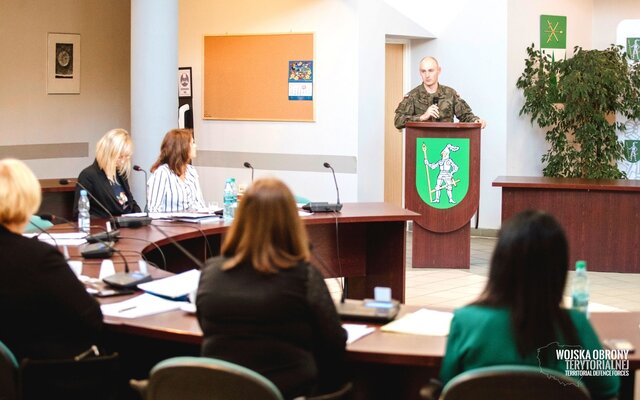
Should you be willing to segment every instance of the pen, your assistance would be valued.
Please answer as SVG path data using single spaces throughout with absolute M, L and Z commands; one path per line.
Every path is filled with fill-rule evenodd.
M 136 306 L 132 306 L 130 307 L 129 307 L 119 310 L 118 313 L 121 313 L 126 311 L 131 310 L 136 308 Z

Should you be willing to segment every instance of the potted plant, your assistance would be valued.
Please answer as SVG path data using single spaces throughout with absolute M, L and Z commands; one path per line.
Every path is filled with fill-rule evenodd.
M 527 114 L 531 116 L 531 120 L 546 131 L 545 136 L 550 148 L 542 157 L 544 176 L 598 179 L 609 179 L 626 178 L 626 174 L 618 169 L 617 164 L 624 156 L 622 143 L 618 140 L 617 131 L 624 131 L 624 123 L 614 121 L 616 113 L 632 120 L 640 118 L 640 63 L 630 64 L 621 46 L 611 46 L 604 50 L 586 50 L 575 46 L 572 59 L 555 60 L 553 56 L 535 48 L 533 44 L 527 50 L 528 57 L 525 61 L 525 69 L 515 85 L 524 92 L 525 101 L 519 115 Z

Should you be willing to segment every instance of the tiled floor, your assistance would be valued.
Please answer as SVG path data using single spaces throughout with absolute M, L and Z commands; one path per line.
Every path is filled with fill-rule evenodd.
M 407 257 L 408 263 L 406 279 L 406 304 L 454 308 L 462 306 L 474 300 L 484 287 L 486 280 L 490 258 L 497 239 L 490 237 L 471 237 L 471 266 L 469 270 L 435 269 L 418 269 L 410 267 L 411 257 L 409 245 Z M 620 273 L 611 273 L 588 271 L 590 283 L 590 307 L 592 311 L 605 310 L 640 311 L 640 274 Z M 569 296 L 570 284 L 566 285 L 565 296 Z M 567 282 L 570 283 L 573 272 L 571 272 Z M 410 243 L 410 233 L 406 242 Z
M 497 239 L 493 237 L 471 237 L 471 266 L 469 270 L 453 269 L 419 269 L 411 267 L 411 233 L 407 233 L 407 249 L 406 304 L 419 305 L 427 307 L 434 306 L 453 309 L 474 301 L 484 287 L 486 280 L 490 258 Z M 589 271 L 591 302 L 590 300 L 590 311 L 640 311 L 640 274 L 595 272 Z M 326 281 L 334 297 L 339 295 L 339 289 L 334 279 Z M 565 295 L 569 296 L 569 283 Z M 571 272 L 567 282 L 570 282 L 573 272 Z

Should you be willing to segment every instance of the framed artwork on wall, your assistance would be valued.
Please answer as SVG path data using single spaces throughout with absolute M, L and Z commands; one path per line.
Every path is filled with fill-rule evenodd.
M 192 97 L 192 81 L 191 77 L 192 67 L 180 67 L 178 74 L 178 81 L 179 85 L 178 88 L 179 98 L 185 98 Z
M 80 94 L 80 34 L 73 34 L 48 33 L 47 40 L 47 94 Z

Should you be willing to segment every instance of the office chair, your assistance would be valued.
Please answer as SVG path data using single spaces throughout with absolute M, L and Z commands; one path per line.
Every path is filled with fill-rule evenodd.
M 347 382 L 336 390 L 332 392 L 323 394 L 303 397 L 304 400 L 346 400 L 351 398 L 353 388 L 353 384 L 351 382 Z
M 0 340 L 0 399 L 5 400 L 17 400 L 19 391 L 18 387 L 18 369 L 19 367 L 16 358 L 9 348 Z
M 19 385 L 21 392 L 21 400 L 61 399 L 70 400 L 90 399 L 95 400 L 116 400 L 120 390 L 126 388 L 126 382 L 119 371 L 119 357 L 117 352 L 112 354 L 85 358 L 81 360 L 67 359 L 47 359 L 39 360 L 23 359 L 20 364 Z
M 160 362 L 153 367 L 148 380 L 146 384 L 141 381 L 132 381 L 130 385 L 140 391 L 145 400 L 243 400 L 250 399 L 273 400 L 284 400 L 279 390 L 271 381 L 254 371 L 236 364 L 212 358 L 202 357 L 174 357 Z
M 590 394 L 582 383 L 572 379 L 557 371 L 538 367 L 515 365 L 502 365 L 475 369 L 465 372 L 457 376 L 447 383 L 442 391 L 440 400 L 466 400 L 472 398 L 476 400 L 509 400 L 513 399 L 526 400 L 542 399 L 547 400 L 590 400 Z

